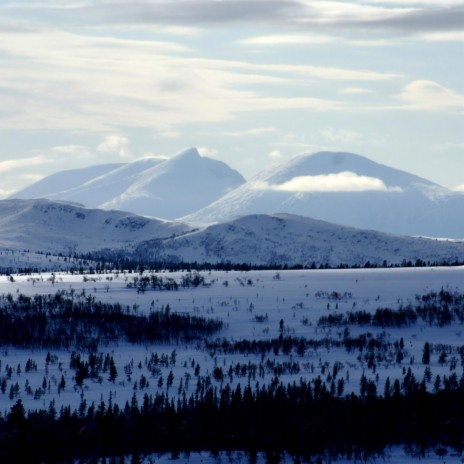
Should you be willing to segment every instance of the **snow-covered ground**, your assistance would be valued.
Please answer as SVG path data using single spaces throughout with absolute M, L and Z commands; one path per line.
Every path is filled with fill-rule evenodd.
M 463 326 L 458 323 L 439 328 L 430 326 L 419 320 L 416 324 L 401 328 L 386 328 L 371 326 L 347 326 L 352 337 L 369 332 L 375 337 L 381 336 L 393 346 L 403 338 L 405 356 L 399 363 L 393 350 L 371 368 L 357 350 L 348 353 L 344 348 L 322 347 L 307 350 L 301 355 L 292 350 L 289 354 L 269 352 L 257 355 L 248 353 L 225 353 L 220 350 L 209 351 L 200 343 L 184 344 L 131 344 L 125 341 L 98 348 L 97 354 L 113 357 L 118 375 L 113 383 L 108 372 L 101 373 L 100 378 L 86 379 L 82 387 L 75 385 L 75 372 L 70 366 L 72 350 L 27 350 L 6 346 L 0 348 L 0 399 L 0 413 L 6 414 L 19 397 L 27 410 L 54 407 L 87 405 L 113 402 L 121 405 L 136 400 L 141 404 L 144 395 L 163 391 L 173 398 L 184 393 L 188 396 L 210 381 L 214 385 L 269 385 L 276 376 L 284 383 L 321 378 L 329 389 L 332 382 L 343 378 L 343 394 L 359 391 L 362 374 L 377 385 L 377 392 L 382 395 L 386 378 L 401 380 L 409 368 L 419 382 L 423 379 L 426 366 L 421 362 L 424 343 L 443 344 L 457 349 L 463 345 Z M 397 309 L 410 303 L 414 305 L 416 296 L 443 289 L 464 294 L 464 267 L 419 268 L 328 270 L 201 272 L 207 285 L 170 291 L 146 289 L 143 293 L 132 287 L 139 274 L 123 272 L 109 274 L 73 275 L 66 273 L 0 276 L 0 294 L 20 295 L 53 294 L 62 290 L 75 295 L 92 295 L 98 301 L 121 304 L 134 314 L 170 307 L 171 312 L 184 313 L 223 320 L 226 326 L 210 340 L 226 338 L 230 341 L 276 339 L 281 335 L 319 340 L 328 338 L 341 341 L 345 327 L 322 328 L 316 324 L 321 316 L 362 310 L 373 312 L 378 308 Z M 464 371 L 457 351 L 450 352 L 444 362 L 439 362 L 440 349 L 432 352 L 430 365 L 431 377 L 426 389 L 433 390 L 435 376 L 449 376 L 454 372 L 459 379 Z M 187 272 L 159 272 L 157 277 L 172 278 L 180 282 Z M 205 457 L 192 460 L 181 458 L 179 462 L 210 462 Z M 404 462 L 395 450 L 389 462 Z M 223 379 L 213 376 L 219 367 L 223 373 Z M 429 462 L 442 462 L 440 457 L 431 456 Z M 459 462 L 448 455 L 443 462 Z M 88 353 L 80 353 L 82 361 L 88 359 Z M 167 386 L 171 371 L 172 385 Z

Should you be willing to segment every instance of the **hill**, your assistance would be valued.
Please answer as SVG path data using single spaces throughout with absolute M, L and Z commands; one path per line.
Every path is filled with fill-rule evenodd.
M 268 215 L 249 215 L 222 223 L 196 229 L 184 223 L 157 220 L 122 212 L 85 208 L 75 204 L 45 200 L 2 200 L 0 204 L 0 249 L 21 250 L 69 255 L 106 250 L 108 257 L 123 250 L 125 256 L 146 261 L 247 263 L 253 265 L 328 265 L 333 266 L 375 264 L 400 264 L 404 261 L 445 262 L 464 261 L 464 242 L 405 237 L 342 226 L 300 216 L 284 214 Z

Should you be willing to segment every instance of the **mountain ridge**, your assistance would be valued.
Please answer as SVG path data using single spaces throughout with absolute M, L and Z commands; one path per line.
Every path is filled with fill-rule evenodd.
M 464 242 L 445 241 L 397 236 L 380 232 L 352 228 L 305 217 L 287 214 L 266 215 L 262 214 L 245 216 L 222 223 L 196 229 L 186 224 L 158 220 L 119 211 L 110 211 L 86 208 L 71 203 L 46 200 L 18 200 L 0 200 L 0 249 L 70 255 L 92 253 L 110 257 L 122 253 L 126 258 L 145 261 L 172 262 L 247 263 L 251 265 L 297 265 L 361 266 L 368 262 L 374 265 L 381 265 L 385 261 L 391 264 L 400 264 L 404 261 L 447 262 L 464 262 Z

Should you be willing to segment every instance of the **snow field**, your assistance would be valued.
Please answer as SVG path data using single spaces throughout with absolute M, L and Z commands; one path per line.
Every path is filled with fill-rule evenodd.
M 401 363 L 396 362 L 393 353 L 370 369 L 357 350 L 348 353 L 343 347 L 307 349 L 302 357 L 293 351 L 287 354 L 270 351 L 264 354 L 208 352 L 200 342 L 187 345 L 165 344 L 131 344 L 124 342 L 98 347 L 97 354 L 110 355 L 114 360 L 118 375 L 114 382 L 110 381 L 108 371 L 99 373 L 99 378 L 85 380 L 82 387 L 76 386 L 74 370 L 70 368 L 71 350 L 25 350 L 3 346 L 0 353 L 0 382 L 6 379 L 5 393 L 0 392 L 0 412 L 5 414 L 20 397 L 26 409 L 70 406 L 74 410 L 84 400 L 86 405 L 113 402 L 122 406 L 136 398 L 140 405 L 145 394 L 165 393 L 171 397 L 188 396 L 211 384 L 219 388 L 229 383 L 233 389 L 238 385 L 269 385 L 276 377 L 285 384 L 322 377 L 328 388 L 342 378 L 344 383 L 343 394 L 359 391 L 360 379 L 363 374 L 376 384 L 378 393 L 382 394 L 386 378 L 401 380 L 409 368 L 418 381 L 422 380 L 425 368 L 421 361 L 424 343 L 444 344 L 459 348 L 463 343 L 461 324 L 441 328 L 431 327 L 421 321 L 405 328 L 385 328 L 369 326 L 348 326 L 352 338 L 368 331 L 375 337 L 384 332 L 386 340 L 393 344 L 403 338 L 405 355 Z M 402 304 L 414 303 L 415 296 L 444 288 L 464 293 L 464 268 L 434 268 L 298 271 L 203 272 L 207 286 L 169 291 L 139 291 L 126 287 L 138 274 L 125 273 L 82 275 L 62 273 L 33 275 L 15 275 L 12 279 L 0 276 L 0 294 L 53 294 L 59 290 L 90 294 L 104 302 L 119 302 L 135 312 L 146 312 L 170 306 L 171 311 L 221 319 L 227 324 L 212 340 L 225 338 L 231 341 L 276 339 L 281 335 L 319 340 L 327 337 L 340 341 L 345 327 L 322 328 L 316 325 L 320 316 L 356 310 L 374 311 L 381 307 L 396 309 Z M 445 363 L 438 363 L 439 353 L 433 353 L 429 367 L 433 376 L 426 386 L 431 392 L 435 376 L 463 375 L 459 354 L 450 353 Z M 159 363 L 154 370 L 147 367 L 151 358 L 156 353 L 158 360 L 170 358 L 175 351 L 175 362 Z M 180 281 L 185 272 L 164 272 L 157 275 Z M 25 371 L 28 359 L 36 364 L 37 370 Z M 223 378 L 213 376 L 214 369 L 222 368 Z M 174 377 L 169 389 L 166 383 L 171 371 Z M 87 360 L 89 353 L 79 353 L 83 362 Z M 65 388 L 59 388 L 63 377 Z M 48 352 L 52 361 L 46 362 Z

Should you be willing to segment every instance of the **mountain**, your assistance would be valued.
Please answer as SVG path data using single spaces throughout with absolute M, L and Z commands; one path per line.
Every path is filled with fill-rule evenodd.
M 116 163 L 112 164 L 97 165 L 84 168 L 61 171 L 46 177 L 19 191 L 15 192 L 14 198 L 25 199 L 55 197 L 60 194 L 64 197 L 61 199 L 71 199 L 66 197 L 68 191 L 75 189 L 95 178 L 102 176 L 124 165 Z
M 382 264 L 384 260 L 393 264 L 399 264 L 404 260 L 414 262 L 418 259 L 433 262 L 446 262 L 464 261 L 464 242 L 444 241 L 420 238 L 401 237 L 373 231 L 361 230 L 294 215 L 283 214 L 273 215 L 252 215 L 194 230 L 186 224 L 157 220 L 118 211 L 109 211 L 86 208 L 70 203 L 45 200 L 2 200 L 0 204 L 0 249 L 4 249 L 70 255 L 102 250 L 123 251 L 126 256 L 149 261 L 224 262 L 264 265 L 276 264 L 331 265 L 363 265 L 368 261 L 373 264 Z
M 285 214 L 273 215 L 250 215 L 210 226 L 175 237 L 163 240 L 153 240 L 140 244 L 136 249 L 136 253 L 148 259 L 154 259 L 191 262 L 220 262 L 245 263 L 258 265 L 285 264 L 289 265 L 302 264 L 307 266 L 325 264 L 336 266 L 341 264 L 352 265 L 363 265 L 367 262 L 380 265 L 385 261 L 390 264 L 401 264 L 403 260 L 414 262 L 419 259 L 428 262 L 452 262 L 464 260 L 464 242 L 398 236 L 369 230 L 363 230 L 333 224 L 305 217 Z
M 31 198 L 44 198 L 74 202 L 95 208 L 125 210 L 141 215 L 171 219 L 185 215 L 204 207 L 245 182 L 244 178 L 236 171 L 219 161 L 200 156 L 197 150 L 193 148 L 182 152 L 171 159 L 159 158 L 147 158 L 125 164 L 101 166 L 84 170 L 67 171 L 52 175 L 25 189 L 16 193 L 11 197 L 24 199 Z
M 310 155 L 301 155 L 282 165 L 263 171 L 252 179 L 205 208 L 178 219 L 185 222 L 200 223 L 210 223 L 227 220 L 237 216 L 254 214 L 291 213 L 364 229 L 372 229 L 395 234 L 458 238 L 464 237 L 464 195 L 449 190 L 420 177 L 374 162 L 362 156 L 348 153 L 321 152 Z
M 112 249 L 132 249 L 134 243 L 156 238 L 166 238 L 189 231 L 190 227 L 183 224 L 156 220 L 118 211 L 108 211 L 84 208 L 78 205 L 62 202 L 55 202 L 43 199 L 37 200 L 16 200 L 0 200 L 0 247 L 6 249 L 40 251 L 55 254 L 83 253 L 107 248 Z
M 142 173 L 134 183 L 119 196 L 101 205 L 101 207 L 128 210 L 142 215 L 155 216 L 171 219 L 187 214 L 209 204 L 245 182 L 243 178 L 237 171 L 233 170 L 224 163 L 210 158 L 200 156 L 197 150 L 193 148 L 185 151 Z

